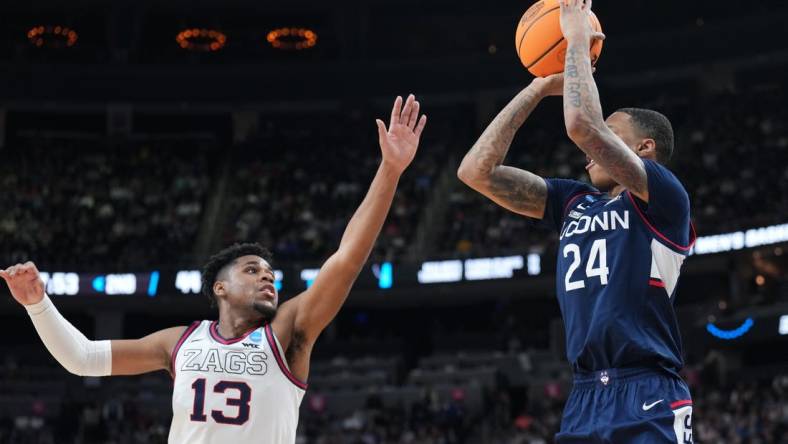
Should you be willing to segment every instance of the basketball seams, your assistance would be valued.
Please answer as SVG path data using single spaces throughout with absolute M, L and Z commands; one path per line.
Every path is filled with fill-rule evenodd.
M 547 9 L 534 13 L 532 18 L 526 23 L 522 21 L 518 24 L 516 47 L 519 58 L 523 66 L 535 76 L 545 76 L 563 70 L 563 61 L 561 55 L 566 48 L 566 40 L 556 27 L 560 26 L 560 6 L 556 4 L 558 0 L 542 0 L 533 5 L 548 4 Z M 601 40 L 593 39 L 590 46 L 590 52 L 592 65 L 596 64 L 601 52 L 603 44 Z M 595 14 L 590 13 L 589 21 L 592 29 L 596 32 L 601 32 L 601 23 Z M 548 44 L 550 36 L 560 38 Z M 525 12 L 524 17 L 528 16 L 533 6 Z M 530 41 L 529 46 L 524 48 L 526 38 Z M 531 32 L 535 32 L 534 36 L 527 37 Z M 549 14 L 557 14 L 553 17 L 549 17 Z M 539 24 L 534 31 L 534 24 Z
M 558 41 L 551 46 L 533 62 L 525 67 L 529 69 L 535 65 L 540 61 L 546 56 L 549 54 L 559 45 L 565 40 L 563 36 Z
M 530 24 L 528 26 L 523 32 L 517 47 L 518 56 L 519 56 L 523 41 L 524 41 L 525 37 L 532 27 L 537 22 L 546 15 L 552 12 L 560 9 L 560 5 L 543 12 L 541 15 L 540 15 L 531 20 Z

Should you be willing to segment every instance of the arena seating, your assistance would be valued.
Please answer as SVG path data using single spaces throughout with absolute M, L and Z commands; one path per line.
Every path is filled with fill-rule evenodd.
M 546 351 L 533 350 L 521 353 L 512 353 L 466 350 L 459 352 L 438 352 L 422 357 L 413 369 L 404 369 L 405 379 L 398 377 L 402 364 L 397 358 L 378 356 L 339 357 L 314 362 L 309 389 L 303 403 L 298 442 L 355 443 L 419 442 L 427 444 L 451 442 L 466 443 L 550 442 L 560 423 L 561 410 L 571 384 L 565 362 Z M 4 347 L 0 374 L 0 437 L 0 441 L 23 444 L 48 442 L 71 443 L 76 436 L 84 444 L 100 443 L 165 442 L 171 413 L 170 401 L 171 379 L 163 372 L 142 377 L 84 378 L 69 375 L 52 360 L 45 351 L 26 347 Z M 725 385 L 702 379 L 708 372 L 700 366 L 689 366 L 685 375 L 692 388 L 696 413 L 693 426 L 696 441 L 707 443 L 756 442 L 778 442 L 788 434 L 788 418 L 784 406 L 788 404 L 788 376 L 774 369 L 766 373 L 755 372 Z M 524 384 L 513 384 L 503 375 L 510 364 L 527 377 Z

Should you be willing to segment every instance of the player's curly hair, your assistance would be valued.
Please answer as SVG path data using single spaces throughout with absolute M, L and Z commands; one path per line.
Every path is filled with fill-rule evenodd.
M 657 161 L 662 164 L 667 164 L 673 154 L 674 146 L 674 134 L 671 123 L 667 117 L 661 113 L 652 110 L 639 108 L 623 108 L 616 111 L 624 113 L 630 116 L 632 122 L 641 135 L 647 137 L 654 139 L 656 145 Z
M 213 291 L 213 286 L 217 279 L 217 277 L 225 267 L 232 264 L 238 258 L 242 256 L 251 255 L 259 256 L 270 263 L 272 256 L 270 251 L 258 243 L 235 243 L 210 257 L 208 261 L 203 267 L 201 276 L 202 284 L 201 291 L 209 300 L 213 308 L 217 305 L 217 298 Z

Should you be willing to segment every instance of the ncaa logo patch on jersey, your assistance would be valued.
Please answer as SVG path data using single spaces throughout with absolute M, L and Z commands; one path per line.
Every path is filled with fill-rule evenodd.
M 249 340 L 253 342 L 260 342 L 262 339 L 262 333 L 258 330 L 253 331 L 248 337 Z

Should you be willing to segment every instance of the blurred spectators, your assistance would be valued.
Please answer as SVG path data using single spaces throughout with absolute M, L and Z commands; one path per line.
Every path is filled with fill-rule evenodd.
M 100 267 L 104 270 L 115 267 L 137 267 L 151 264 L 164 265 L 179 261 L 190 255 L 200 227 L 202 212 L 210 182 L 206 150 L 189 142 L 143 143 L 111 148 L 105 142 L 84 140 L 31 139 L 29 146 L 16 150 L 19 156 L 8 156 L 0 165 L 0 183 L 4 192 L 0 194 L 0 205 L 4 210 L 0 217 L 0 263 L 7 264 L 34 259 L 41 265 L 77 267 Z
M 277 260 L 319 261 L 335 250 L 350 218 L 363 199 L 380 161 L 380 153 L 373 119 L 363 119 L 360 112 L 351 112 L 346 115 L 327 113 L 316 116 L 287 116 L 268 120 L 254 140 L 239 148 L 232 170 L 233 178 L 226 200 L 223 242 L 257 241 L 269 247 Z M 413 240 L 427 198 L 437 174 L 446 166 L 446 145 L 465 132 L 455 130 L 453 125 L 472 116 L 465 108 L 457 107 L 451 109 L 429 109 L 430 121 L 413 164 L 406 171 L 400 182 L 388 217 L 376 246 L 374 259 L 401 260 Z

